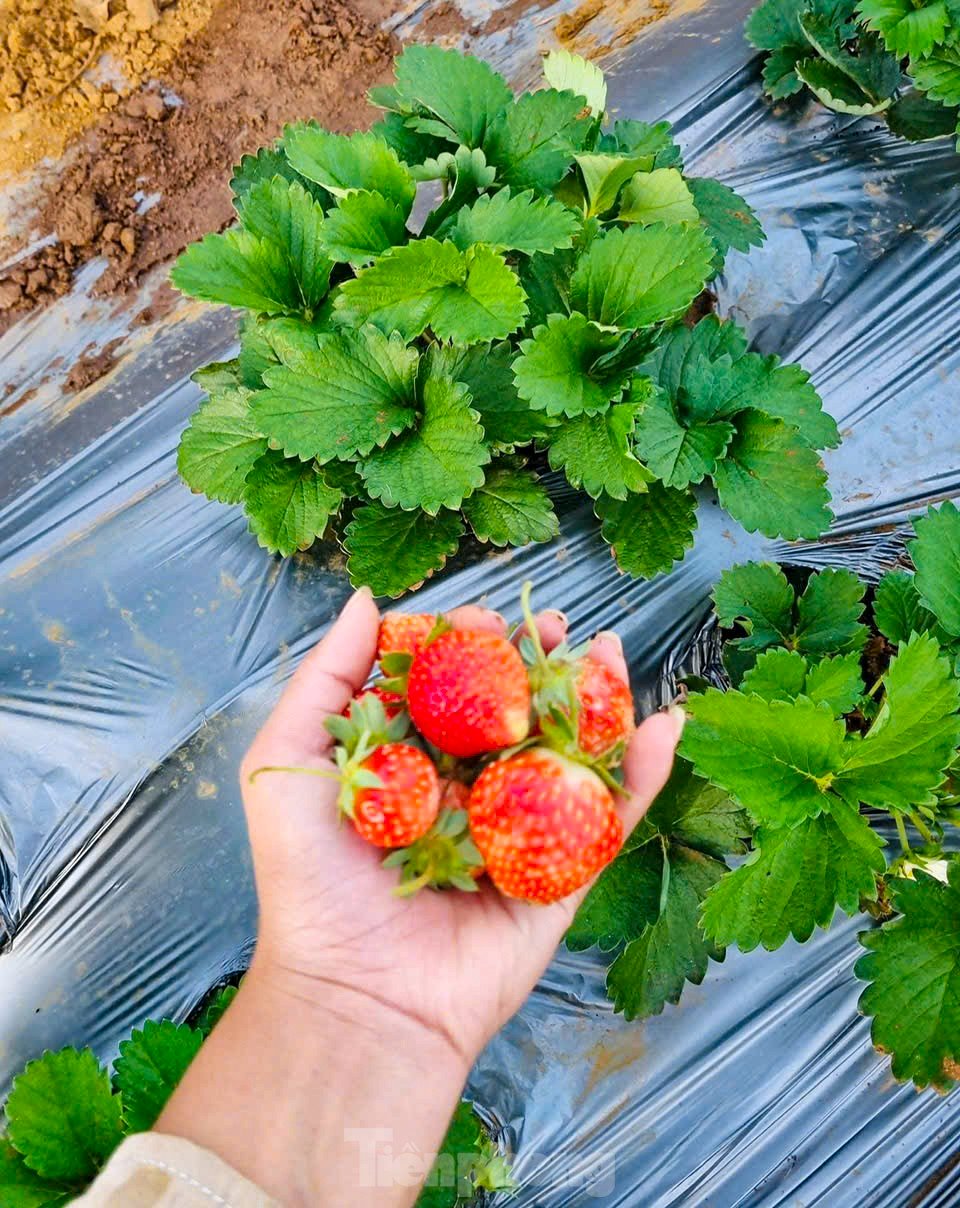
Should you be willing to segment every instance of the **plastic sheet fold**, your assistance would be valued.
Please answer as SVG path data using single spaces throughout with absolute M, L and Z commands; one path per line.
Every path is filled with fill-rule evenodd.
M 46 1047 L 88 1043 L 109 1059 L 123 1033 L 151 1014 L 185 1015 L 211 984 L 249 958 L 256 912 L 235 769 L 295 663 L 323 631 L 348 593 L 341 555 L 330 545 L 282 564 L 261 551 L 238 511 L 191 495 L 175 476 L 176 440 L 199 396 L 188 373 L 229 350 L 236 332 L 225 312 L 189 313 L 66 417 L 48 399 L 26 404 L 0 432 L 0 1094 L 19 1067 Z M 873 578 L 901 554 L 905 519 L 931 502 L 960 494 L 960 255 L 960 161 L 948 141 L 910 146 L 876 126 L 809 107 L 776 114 L 760 96 L 757 65 L 740 35 L 746 5 L 711 3 L 653 24 L 616 58 L 609 103 L 624 116 L 673 119 L 690 170 L 723 178 L 757 208 L 769 240 L 749 257 L 730 255 L 719 307 L 745 323 L 758 347 L 804 363 L 844 433 L 844 444 L 826 456 L 838 525 L 822 541 L 794 547 L 745 534 L 705 495 L 694 549 L 672 574 L 647 584 L 619 576 L 585 503 L 561 491 L 562 537 L 553 545 L 481 558 L 468 551 L 417 596 L 418 608 L 434 610 L 472 599 L 515 613 L 520 583 L 532 577 L 543 602 L 564 607 L 578 633 L 613 627 L 621 633 L 646 709 L 668 696 L 677 668 L 712 671 L 717 644 L 703 626 L 710 586 L 727 565 L 761 556 L 818 566 L 845 565 Z M 481 1057 L 469 1087 L 517 1152 L 518 1208 L 595 1204 L 654 1208 L 813 1205 L 929 1208 L 960 1202 L 960 1102 L 896 1086 L 856 1010 L 856 920 L 838 919 L 831 931 L 773 954 L 734 952 L 657 1019 L 629 1025 L 613 1014 L 603 992 L 604 957 L 560 953 L 525 1007 Z M 21 372 L 44 325 L 35 324 L 0 374 Z

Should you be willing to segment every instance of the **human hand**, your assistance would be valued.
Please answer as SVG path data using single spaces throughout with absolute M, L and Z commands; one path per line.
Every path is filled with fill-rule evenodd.
M 586 890 L 547 907 L 509 900 L 484 881 L 476 893 L 426 891 L 404 899 L 392 893 L 397 878 L 379 865 L 383 853 L 362 840 L 337 813 L 338 785 L 326 778 L 290 772 L 252 773 L 276 765 L 333 770 L 325 717 L 340 713 L 369 676 L 375 656 L 379 614 L 368 592 L 355 594 L 322 642 L 306 657 L 243 761 L 241 777 L 261 913 L 257 950 L 240 992 L 176 1089 L 155 1128 L 204 1145 L 285 1205 L 331 1208 L 410 1208 L 436 1154 L 470 1068 L 486 1041 L 515 1012 L 544 971 Z M 627 832 L 636 824 L 667 778 L 681 727 L 674 715 L 656 715 L 639 726 L 624 757 L 626 791 L 618 805 Z M 448 614 L 454 626 L 506 633 L 506 622 L 495 613 L 468 606 Z M 626 679 L 622 650 L 614 637 L 600 636 L 590 652 Z M 565 621 L 547 612 L 536 620 L 545 648 L 564 639 Z
M 549 962 L 587 888 L 548 908 L 505 898 L 487 881 L 477 894 L 426 891 L 406 899 L 394 895 L 395 878 L 379 866 L 383 854 L 362 840 L 337 814 L 337 783 L 307 775 L 283 772 L 252 776 L 259 769 L 276 764 L 334 770 L 329 757 L 334 742 L 323 726 L 328 714 L 338 714 L 369 677 L 375 656 L 379 614 L 368 592 L 357 592 L 323 641 L 307 656 L 245 758 L 241 776 L 261 908 L 257 963 L 276 985 L 350 1016 L 385 1021 L 394 1012 L 444 1042 L 468 1069 L 485 1043 L 519 1007 Z M 680 729 L 673 715 L 656 715 L 638 727 L 624 759 L 626 790 L 618 806 L 628 834 L 667 779 Z M 455 610 L 447 617 L 454 626 L 506 634 L 506 621 L 498 614 L 471 606 Z M 627 680 L 627 670 L 620 645 L 612 634 L 594 640 L 590 655 Z M 565 638 L 566 622 L 556 613 L 542 613 L 536 623 L 548 651 Z

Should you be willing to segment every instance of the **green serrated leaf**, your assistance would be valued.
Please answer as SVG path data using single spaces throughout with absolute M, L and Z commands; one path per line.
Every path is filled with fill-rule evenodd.
M 827 802 L 826 792 L 844 763 L 844 723 L 834 718 L 830 710 L 802 696 L 795 701 L 767 700 L 732 690 L 724 694 L 714 689 L 690 697 L 686 707 L 691 717 L 685 729 L 680 750 L 700 774 L 730 792 L 764 826 L 792 826 L 823 811 Z
M 449 140 L 440 138 L 411 129 L 407 122 L 406 115 L 396 112 L 387 112 L 383 118 L 371 127 L 372 132 L 386 141 L 394 150 L 402 161 L 413 168 L 449 149 Z
M 401 207 L 391 200 L 376 192 L 357 190 L 339 198 L 337 206 L 330 210 L 320 233 L 324 252 L 332 261 L 363 265 L 406 239 L 405 215 Z
M 377 193 L 399 206 L 405 219 L 409 215 L 416 192 L 416 185 L 406 165 L 401 162 L 396 152 L 377 134 L 367 131 L 358 131 L 348 135 L 331 133 L 316 126 L 287 127 L 283 139 L 284 150 L 291 164 L 301 175 L 319 184 L 330 193 L 341 199 L 354 189 Z
M 960 1071 L 960 927 L 960 867 L 955 856 L 950 863 L 948 885 L 919 870 L 912 880 L 897 877 L 887 882 L 892 904 L 901 915 L 873 931 L 861 933 L 860 942 L 868 951 L 855 965 L 856 976 L 870 983 L 859 998 L 860 1011 L 872 1017 L 871 1036 L 876 1048 L 891 1055 L 893 1074 L 899 1079 L 912 1079 L 918 1088 L 931 1085 L 945 1092 L 954 1086 Z
M 122 1139 L 120 1099 L 113 1094 L 108 1073 L 99 1064 L 92 1050 L 67 1049 L 48 1053 L 29 1063 L 15 1079 L 5 1106 L 9 1139 L 24 1158 L 28 1166 L 46 1179 L 65 1182 L 89 1182 Z
M 659 1014 L 666 1003 L 677 1003 L 687 981 L 697 985 L 703 980 L 710 959 L 722 959 L 722 952 L 706 939 L 699 926 L 700 904 L 709 890 L 727 871 L 724 864 L 702 853 L 679 847 L 670 849 L 669 872 L 665 900 L 656 922 L 650 924 L 638 938 L 627 945 L 608 970 L 607 988 L 616 1008 L 629 1020 Z
M 680 844 L 719 858 L 729 854 L 739 854 L 745 851 L 744 839 L 751 835 L 753 827 L 748 815 L 736 800 L 723 790 L 695 774 L 691 765 L 686 759 L 677 758 L 667 784 L 654 801 L 642 822 L 628 839 L 626 847 L 631 847 L 638 841 L 646 841 L 656 835 L 663 835 Z
M 570 248 L 579 225 L 576 214 L 559 203 L 547 197 L 535 198 L 531 190 L 515 194 L 506 187 L 493 194 L 482 195 L 469 207 L 459 210 L 456 221 L 445 233 L 462 250 L 476 243 L 485 243 L 498 250 L 509 250 L 528 254 Z
M 682 158 L 680 149 L 672 137 L 672 128 L 670 122 L 662 121 L 653 124 L 632 119 L 618 119 L 614 124 L 612 134 L 607 136 L 611 142 L 611 147 L 627 153 L 649 155 L 653 157 L 653 168 L 675 167 L 682 170 Z
M 6 1208 L 54 1208 L 58 1205 L 67 1203 L 77 1195 L 81 1188 L 45 1179 L 28 1167 L 23 1158 L 5 1137 L 0 1136 L 0 1203 Z
M 418 354 L 397 336 L 388 338 L 370 326 L 321 337 L 316 352 L 301 352 L 295 370 L 286 365 L 265 371 L 266 389 L 253 396 L 251 405 L 255 419 L 267 436 L 282 447 L 287 456 L 324 461 L 366 454 L 415 423 L 414 394 Z
M 742 347 L 742 335 L 733 323 L 720 323 L 711 315 L 697 323 L 687 338 L 673 335 L 651 360 L 655 375 L 676 401 L 681 416 L 700 421 L 728 419 L 747 409 L 761 412 L 794 428 L 802 442 L 815 449 L 837 446 L 841 441 L 835 420 L 823 410 L 822 403 L 805 370 L 794 364 L 781 364 L 779 357 L 745 352 Z
M 637 172 L 649 173 L 653 166 L 653 157 L 647 154 L 637 155 L 608 154 L 592 152 L 576 155 L 576 162 L 582 184 L 582 201 L 578 193 L 575 204 L 582 206 L 587 217 L 603 215 L 614 208 L 621 190 Z
M 472 1106 L 467 1101 L 461 1101 L 451 1121 L 433 1167 L 415 1203 L 414 1208 L 454 1208 L 475 1199 L 475 1192 L 472 1173 L 485 1156 L 485 1136 L 479 1120 Z
M 518 270 L 522 286 L 527 296 L 529 311 L 527 325 L 528 332 L 545 324 L 551 314 L 568 314 L 571 309 L 569 298 L 570 279 L 579 253 L 574 250 L 564 250 L 551 254 L 537 253 L 520 261 Z
M 683 225 L 667 227 L 656 224 L 648 227 L 631 227 L 625 231 L 613 229 L 593 240 L 578 264 L 571 283 L 571 300 L 574 307 L 596 322 L 608 326 L 638 328 L 682 314 L 701 290 L 710 273 L 712 244 L 700 228 Z
M 561 92 L 567 91 L 584 98 L 594 117 L 601 118 L 606 108 L 607 90 L 603 72 L 597 65 L 578 55 L 564 49 L 550 51 L 544 58 L 542 66 L 544 78 L 551 87 Z
M 819 57 L 811 57 L 799 61 L 796 65 L 796 74 L 811 90 L 823 104 L 834 111 L 855 116 L 865 116 L 881 112 L 889 106 L 890 98 L 878 102 L 872 98 L 844 72 Z
M 604 413 L 594 416 L 581 415 L 564 421 L 550 437 L 548 453 L 551 469 L 562 469 L 572 486 L 584 489 L 594 500 L 604 494 L 615 500 L 625 500 L 629 494 L 643 492 L 654 476 L 632 453 L 632 438 L 637 410 L 636 403 L 628 401 L 609 407 Z
M 685 222 L 698 222 L 699 216 L 691 191 L 680 172 L 674 168 L 661 168 L 646 172 L 637 172 L 628 182 L 621 195 L 618 217 L 620 221 L 636 223 L 643 225 L 660 222 L 666 225 Z
M 745 29 L 747 39 L 756 49 L 774 51 L 788 46 L 805 44 L 803 34 L 799 24 L 799 17 L 805 6 L 799 0 L 765 0 L 750 12 Z
M 234 168 L 230 184 L 235 204 L 240 203 L 251 188 L 262 182 L 280 176 L 292 182 L 297 182 L 307 189 L 317 201 L 324 205 L 330 201 L 330 195 L 321 187 L 301 176 L 292 166 L 279 145 L 261 147 L 255 154 L 245 154 Z
M 937 619 L 922 603 L 913 576 L 903 571 L 890 571 L 877 583 L 873 603 L 874 621 L 880 632 L 891 642 L 895 644 L 908 640 L 913 633 L 933 633 L 938 627 Z
M 543 411 L 549 416 L 595 415 L 606 410 L 622 392 L 626 379 L 624 371 L 609 373 L 597 367 L 597 362 L 618 344 L 618 334 L 601 329 L 578 313 L 567 315 L 550 315 L 545 326 L 536 328 L 532 338 L 520 342 L 521 353 L 514 362 L 514 375 L 517 392 L 534 409 Z
M 259 544 L 271 552 L 287 556 L 310 547 L 325 531 L 330 520 L 339 510 L 343 500 L 342 492 L 328 485 L 314 463 L 284 457 L 282 453 L 269 451 L 254 464 L 247 477 L 243 502 L 252 533 L 257 537 Z
M 423 115 L 414 126 L 423 132 L 471 147 L 479 146 L 496 118 L 512 101 L 513 95 L 502 77 L 481 60 L 461 52 L 428 45 L 409 45 L 395 63 L 396 82 L 391 96 L 378 89 L 371 94 L 374 103 L 385 104 L 402 112 Z
M 926 94 L 930 99 L 953 109 L 960 105 L 960 51 L 946 48 L 929 58 L 917 60 L 911 63 L 910 71 L 916 87 Z
M 912 0 L 859 0 L 857 8 L 860 17 L 869 28 L 880 34 L 886 47 L 899 58 L 917 59 L 930 54 L 943 39 L 950 21 L 947 5 L 943 0 L 936 0 L 932 3 L 915 5 Z
M 724 184 L 709 178 L 688 178 L 687 183 L 702 224 L 714 247 L 716 259 L 722 263 L 730 249 L 747 253 L 751 247 L 761 246 L 765 240 L 763 229 L 753 210 L 741 196 Z
M 732 567 L 723 572 L 713 592 L 714 605 L 720 625 L 727 627 L 739 624 L 746 630 L 747 636 L 738 640 L 741 649 L 759 651 L 771 645 L 785 643 L 790 639 L 793 628 L 794 591 L 780 567 L 768 562 L 752 562 Z
M 222 987 L 206 1001 L 193 1027 L 205 1038 L 210 1034 L 238 993 L 238 987 L 234 985 L 227 985 Z
M 496 463 L 488 469 L 482 484 L 464 502 L 462 511 L 478 539 L 499 546 L 521 547 L 534 542 L 549 541 L 559 535 L 559 524 L 547 491 L 533 472 L 514 465 Z
M 680 491 L 653 481 L 643 494 L 632 494 L 622 502 L 605 495 L 597 500 L 595 511 L 601 522 L 602 536 L 613 548 L 618 567 L 626 573 L 636 577 L 650 578 L 671 568 L 693 544 L 693 534 L 696 527 L 696 502 L 690 491 Z
M 604 951 L 610 951 L 641 936 L 646 928 L 656 922 L 659 916 L 663 871 L 662 867 L 663 853 L 659 843 L 647 843 L 617 857 L 602 873 L 578 909 L 565 938 L 566 946 L 573 951 L 583 951 L 595 945 Z
M 335 307 L 340 322 L 354 324 L 370 321 L 387 333 L 397 331 L 406 339 L 414 339 L 430 326 L 437 337 L 467 344 L 505 338 L 520 326 L 526 313 L 524 294 L 516 275 L 499 253 L 480 245 L 462 252 L 452 243 L 442 243 L 430 238 L 391 251 L 342 286 Z
M 513 371 L 514 352 L 508 343 L 492 345 L 487 344 L 459 347 L 447 345 L 434 347 L 431 351 L 431 373 L 461 382 L 470 390 L 473 408 L 479 413 L 488 445 L 510 448 L 548 437 L 559 422 L 533 409 L 517 393 Z
M 183 1024 L 179 1025 L 170 1020 L 146 1021 L 141 1030 L 134 1030 L 129 1040 L 121 1042 L 114 1066 L 116 1084 L 122 1098 L 125 1129 L 130 1132 L 146 1131 L 152 1128 L 171 1095 L 199 1050 L 203 1040 L 202 1032 Z
M 855 651 L 847 654 L 823 658 L 809 667 L 803 692 L 816 703 L 824 702 L 828 704 L 835 716 L 844 716 L 855 709 L 863 693 L 863 683 L 859 652 Z
M 753 666 L 745 672 L 740 687 L 745 694 L 755 694 L 767 700 L 791 701 L 804 694 L 808 668 L 807 660 L 798 652 L 780 648 L 774 648 L 761 653 Z
M 262 374 L 264 370 L 278 364 L 278 357 L 267 337 L 265 322 L 249 312 L 243 316 L 240 327 L 240 351 L 237 359 L 238 383 L 252 390 L 257 390 L 263 387 Z M 194 380 L 208 390 L 203 380 L 194 375 Z M 276 322 L 285 321 L 275 319 L 266 322 Z
M 938 509 L 930 508 L 924 516 L 914 521 L 915 540 L 909 545 L 909 552 L 916 568 L 915 585 L 923 605 L 933 613 L 942 627 L 952 636 L 960 636 L 960 512 L 954 503 L 948 501 Z
M 251 392 L 241 387 L 220 386 L 194 413 L 180 440 L 177 457 L 178 472 L 193 492 L 201 492 L 212 499 L 234 504 L 242 501 L 246 475 L 257 460 L 267 451 L 267 441 L 260 431 L 250 409 Z M 213 384 L 208 377 L 205 382 L 212 390 Z
M 749 532 L 759 531 L 768 536 L 779 536 L 791 539 L 817 537 L 829 527 L 833 515 L 828 506 L 830 495 L 826 487 L 826 476 L 816 452 L 803 444 L 792 427 L 755 411 L 743 411 L 737 417 L 735 434 L 722 461 L 715 467 L 714 480 L 722 506 Z
M 209 234 L 200 241 L 187 247 L 176 260 L 170 274 L 173 285 L 184 294 L 210 302 L 245 308 L 263 313 L 276 314 L 298 310 L 302 305 L 302 298 L 282 250 L 273 243 L 240 229 L 231 229 L 222 234 Z
M 671 487 L 682 489 L 714 473 L 734 434 L 734 426 L 726 421 L 684 424 L 679 421 L 669 398 L 661 391 L 657 390 L 651 399 L 638 413 L 635 434 L 635 447 L 639 455 L 655 476 Z
M 868 805 L 908 811 L 919 805 L 933 805 L 936 800 L 935 791 L 941 784 L 960 744 L 960 684 L 953 676 L 951 663 L 941 656 L 940 645 L 929 635 L 915 635 L 901 646 L 884 677 L 885 696 L 880 711 L 864 738 L 850 741 L 837 790 Z
M 324 212 L 322 206 L 299 184 L 279 176 L 254 185 L 243 196 L 238 206 L 242 227 L 253 235 L 274 245 L 281 253 L 290 276 L 296 285 L 300 300 L 300 308 L 311 311 L 322 301 L 328 290 L 332 264 L 323 253 Z
M 344 532 L 344 547 L 348 556 L 347 568 L 353 587 L 368 585 L 376 595 L 396 597 L 419 584 L 443 567 L 448 557 L 456 552 L 464 527 L 457 512 L 444 511 L 433 517 L 422 511 L 407 512 L 399 508 L 389 509 L 376 502 L 358 507 Z
M 898 59 L 884 49 L 877 35 L 862 30 L 858 36 L 856 55 L 847 49 L 842 29 L 828 16 L 812 10 L 801 14 L 800 24 L 807 39 L 820 56 L 850 79 L 865 95 L 875 102 L 889 101 L 900 84 L 901 74 Z
M 790 936 L 802 943 L 809 939 L 816 927 L 828 928 L 838 907 L 849 916 L 860 910 L 861 896 L 871 901 L 876 895 L 876 879 L 885 869 L 882 841 L 854 809 L 833 798 L 828 811 L 799 822 L 795 827 L 761 830 L 756 837 L 757 849 L 746 863 L 716 884 L 706 896 L 702 914 L 703 930 L 719 945 L 735 944 L 744 952 L 761 945 L 770 951 L 780 947 Z
M 866 642 L 869 630 L 860 622 L 864 609 L 865 584 L 852 572 L 844 569 L 828 568 L 810 576 L 797 604 L 793 645 L 803 654 L 816 658 L 829 654 L 861 650 Z
M 424 382 L 422 394 L 423 411 L 416 426 L 360 464 L 358 468 L 368 493 L 389 508 L 416 509 L 435 515 L 442 508 L 457 509 L 465 498 L 485 481 L 483 468 L 491 459 L 477 412 L 471 408 L 469 391 L 461 384 L 431 377 Z
M 563 177 L 571 164 L 576 150 L 582 146 L 591 126 L 590 118 L 584 115 L 582 98 L 569 92 L 545 89 L 537 92 L 524 94 L 504 109 L 488 130 L 482 145 L 488 161 L 496 166 L 498 180 L 517 189 L 531 188 L 539 192 L 548 191 Z
M 460 209 L 471 204 L 493 183 L 496 176 L 496 169 L 487 163 L 483 150 L 458 147 L 454 153 L 445 152 L 435 161 L 428 161 L 418 171 L 419 178 L 442 181 L 446 198 L 426 216 L 420 234 L 421 238 L 432 236 L 440 236 L 455 219 Z
M 267 369 L 274 368 L 281 363 L 292 369 L 300 369 L 304 367 L 309 356 L 316 352 L 320 345 L 319 336 L 332 334 L 322 320 L 307 321 L 297 317 L 275 317 L 258 319 L 256 326 L 263 340 L 268 356 L 264 356 L 260 371 L 259 389 L 264 386 L 263 375 Z
M 748 339 L 735 322 L 719 320 L 715 315 L 708 315 L 691 328 L 684 325 L 678 325 L 663 331 L 651 355 L 641 367 L 643 373 L 652 378 L 670 397 L 678 400 L 689 395 L 696 395 L 699 390 L 697 383 L 705 362 L 721 361 L 725 364 L 738 362 L 746 352 Z
M 960 108 L 946 107 L 930 99 L 924 94 L 914 89 L 901 94 L 884 114 L 892 133 L 912 141 L 924 141 L 955 134 L 960 118 Z
M 796 72 L 797 62 L 808 56 L 809 50 L 806 45 L 784 46 L 771 52 L 764 61 L 762 72 L 764 91 L 774 100 L 784 99 L 801 91 L 805 85 Z

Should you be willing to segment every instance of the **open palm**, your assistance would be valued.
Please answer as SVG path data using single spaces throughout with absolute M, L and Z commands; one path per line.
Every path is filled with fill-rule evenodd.
M 366 591 L 355 594 L 325 638 L 305 659 L 246 756 L 241 773 L 261 909 L 258 959 L 302 995 L 352 1014 L 398 1012 L 444 1038 L 467 1062 L 519 1006 L 548 964 L 585 891 L 546 908 L 506 899 L 485 881 L 478 894 L 424 891 L 409 899 L 394 896 L 395 876 L 379 866 L 383 853 L 367 844 L 336 813 L 337 784 L 314 776 L 280 772 L 249 779 L 258 768 L 278 764 L 329 769 L 331 740 L 322 724 L 330 713 L 339 713 L 368 678 L 375 658 L 379 613 Z M 634 826 L 668 777 L 679 728 L 673 716 L 656 715 L 639 727 L 628 749 L 624 766 L 628 793 L 617 803 L 627 831 Z M 498 614 L 467 606 L 448 615 L 455 627 L 506 632 L 506 623 Z M 610 636 L 596 638 L 590 653 L 626 678 L 627 672 L 618 642 Z M 565 637 L 565 623 L 557 613 L 544 613 L 536 620 L 545 646 L 550 649 Z

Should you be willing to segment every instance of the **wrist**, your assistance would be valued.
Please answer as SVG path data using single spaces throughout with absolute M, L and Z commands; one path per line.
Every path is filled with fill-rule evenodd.
M 236 999 L 200 1053 L 156 1125 L 157 1131 L 178 1134 L 210 1149 L 285 1205 L 336 1208 L 361 1202 L 374 1208 L 408 1208 L 416 1199 L 418 1187 L 440 1145 L 471 1064 L 448 1040 L 416 1020 L 334 978 L 308 977 L 277 964 L 264 951 L 257 956 Z
M 428 1069 L 446 1070 L 465 1081 L 482 1048 L 440 1027 L 354 981 L 333 964 L 305 971 L 285 963 L 281 957 L 259 945 L 242 987 L 264 1015 L 277 1020 L 278 1025 L 309 1032 L 319 1049 L 341 1048 L 348 1043 L 354 1049 Z

